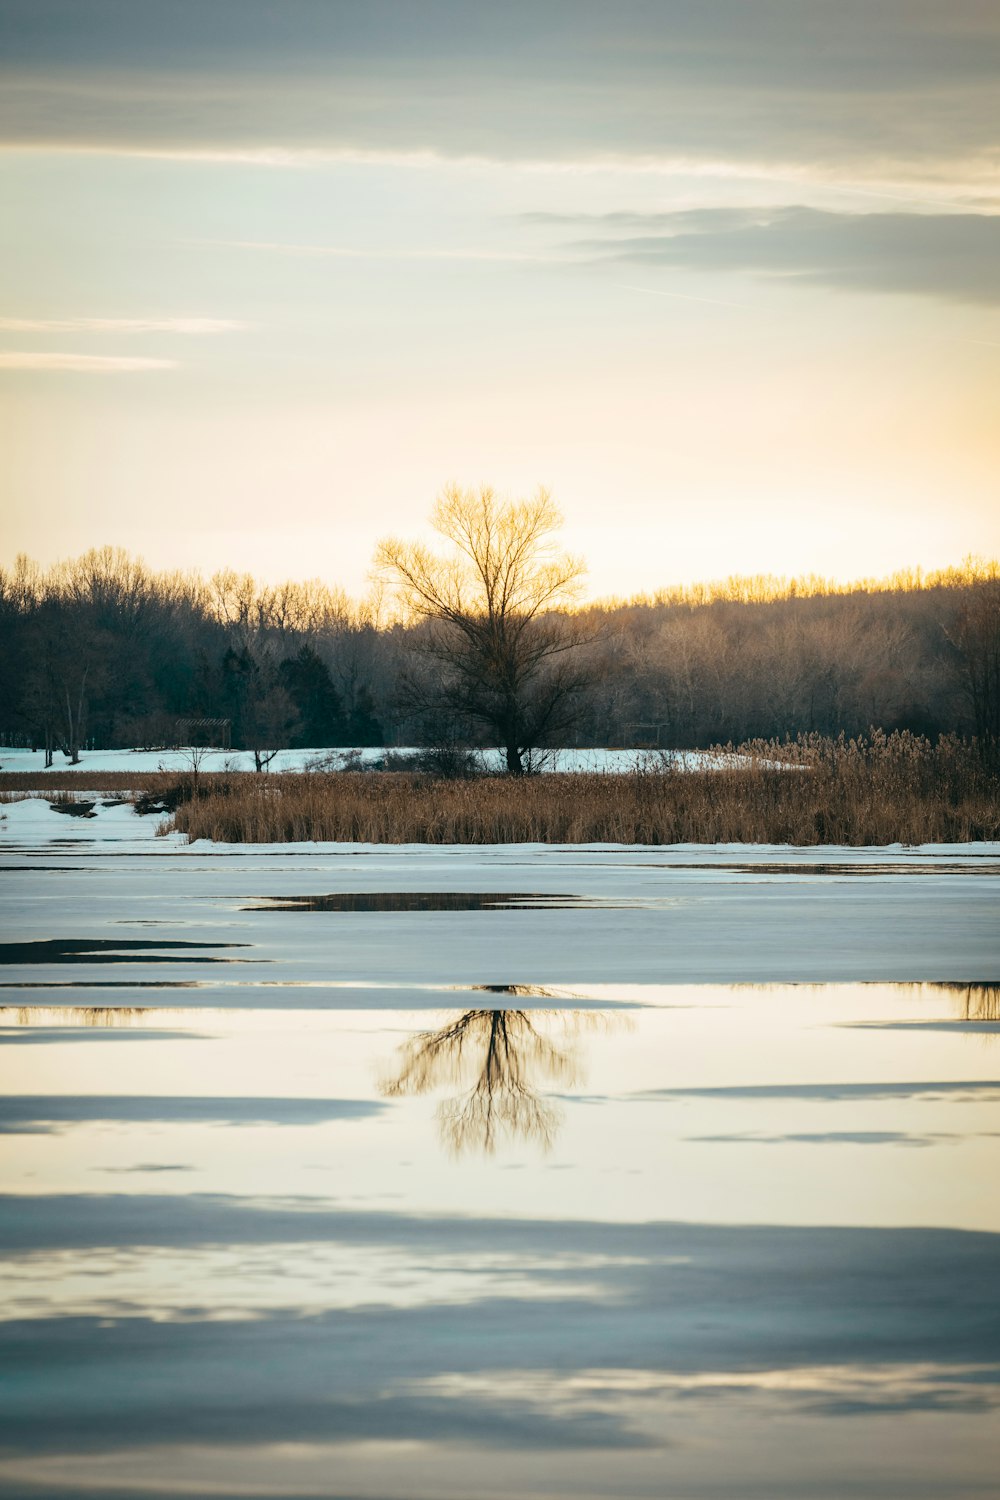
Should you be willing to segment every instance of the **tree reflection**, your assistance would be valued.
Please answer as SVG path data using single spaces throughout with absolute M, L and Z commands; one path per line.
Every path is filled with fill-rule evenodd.
M 464 1012 L 436 1031 L 419 1033 L 401 1047 L 402 1065 L 397 1075 L 382 1082 L 381 1091 L 385 1096 L 421 1095 L 441 1086 L 459 1087 L 460 1093 L 439 1105 L 438 1115 L 443 1141 L 454 1154 L 476 1149 L 492 1155 L 501 1139 L 537 1141 L 545 1150 L 551 1146 L 561 1118 L 558 1107 L 538 1093 L 540 1083 L 572 1084 L 579 1074 L 575 1042 L 583 1017 L 573 1012 L 477 1009 Z M 558 1041 L 546 1033 L 558 1026 Z
M 963 1019 L 967 1021 L 990 1022 L 1000 1020 L 1000 983 L 971 983 L 966 985 L 953 984 L 948 987 L 957 1000 Z

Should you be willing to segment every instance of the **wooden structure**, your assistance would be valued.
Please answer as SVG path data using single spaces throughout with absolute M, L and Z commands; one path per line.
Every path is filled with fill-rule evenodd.
M 231 745 L 231 720 L 227 718 L 189 718 L 176 720 L 175 735 L 176 748 L 187 746 L 196 746 L 229 749 Z

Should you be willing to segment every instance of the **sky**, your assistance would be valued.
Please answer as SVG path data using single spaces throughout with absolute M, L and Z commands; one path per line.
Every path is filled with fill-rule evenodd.
M 565 543 L 588 560 L 591 596 L 649 591 L 672 583 L 761 571 L 852 577 L 1000 552 L 1000 8 L 991 0 L 528 0 L 85 0 L 0 0 L 0 562 L 23 549 L 45 564 L 108 543 L 142 554 L 153 567 L 243 568 L 267 579 L 318 576 L 361 594 L 380 535 L 418 536 L 443 485 L 488 483 L 513 497 L 548 487 L 566 516 Z

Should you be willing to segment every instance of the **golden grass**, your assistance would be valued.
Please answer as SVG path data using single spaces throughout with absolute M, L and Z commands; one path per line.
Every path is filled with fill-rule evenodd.
M 7 801 L 29 793 L 126 792 L 141 805 L 174 811 L 164 830 L 176 828 L 194 838 L 236 843 L 301 841 L 395 843 L 761 843 L 874 845 L 1000 839 L 1000 785 L 969 746 L 952 737 L 935 744 L 903 732 L 856 740 L 801 737 L 793 743 L 760 741 L 740 747 L 739 761 L 726 746 L 714 769 L 684 770 L 666 763 L 641 772 L 548 774 L 520 779 L 500 776 L 450 782 L 407 772 L 279 773 L 201 772 L 196 787 L 190 772 L 0 772 L 0 798 Z
M 968 747 L 953 739 L 934 745 L 906 733 L 860 741 L 801 739 L 792 745 L 760 742 L 743 748 L 747 760 L 692 772 L 671 767 L 626 774 L 550 774 L 521 780 L 498 776 L 451 783 L 411 774 L 339 773 L 219 778 L 214 787 L 203 785 L 198 799 L 181 803 L 168 827 L 184 831 L 191 840 L 266 843 L 295 841 L 466 844 L 614 842 L 649 844 L 725 842 L 872 845 L 967 841 L 1000 838 L 999 786 Z
M 0 772 L 0 791 L 27 793 L 76 792 L 129 792 L 146 789 L 154 792 L 176 786 L 188 773 L 173 772 L 91 771 L 82 763 L 78 769 L 42 770 Z M 212 773 L 201 773 L 201 780 L 208 782 Z M 215 773 L 218 778 L 225 779 L 225 773 Z

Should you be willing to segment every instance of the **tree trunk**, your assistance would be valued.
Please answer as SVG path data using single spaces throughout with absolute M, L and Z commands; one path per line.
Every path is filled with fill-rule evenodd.
M 520 750 L 515 743 L 508 742 L 506 748 L 506 763 L 508 774 L 521 776 L 524 771 Z
M 76 713 L 74 710 L 69 688 L 65 690 L 66 704 L 67 736 L 66 754 L 74 765 L 79 763 L 79 753 L 85 709 L 85 699 L 86 685 L 89 668 L 85 668 L 81 676 Z

